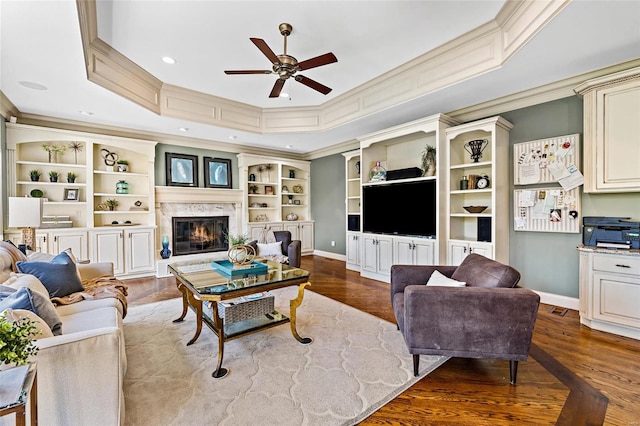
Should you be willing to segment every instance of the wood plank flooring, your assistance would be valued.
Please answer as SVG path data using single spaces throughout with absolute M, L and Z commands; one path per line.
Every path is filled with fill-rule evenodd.
M 640 341 L 593 330 L 579 324 L 578 312 L 570 310 L 563 316 L 550 312 L 554 307 L 542 304 L 540 308 L 533 339 L 529 360 L 520 362 L 516 387 L 509 384 L 509 365 L 508 361 L 453 358 L 376 412 L 362 423 L 366 425 L 429 425 L 434 424 L 491 425 L 552 424 L 563 425 L 613 425 L 640 426 Z M 359 273 L 345 270 L 345 262 L 318 256 L 304 256 L 301 267 L 311 272 L 311 285 L 307 290 L 314 291 L 394 323 L 388 284 L 360 277 Z M 180 296 L 173 278 L 128 279 L 130 306 L 152 302 Z

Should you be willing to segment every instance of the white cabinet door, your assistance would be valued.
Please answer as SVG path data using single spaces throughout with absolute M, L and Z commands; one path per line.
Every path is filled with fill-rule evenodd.
M 469 246 L 468 248 L 468 243 L 461 241 L 448 241 L 448 264 L 451 265 L 456 266 L 460 264 L 468 254 Z
M 87 231 L 66 232 L 52 231 L 49 234 L 50 241 L 49 242 L 50 251 L 52 254 L 56 254 L 69 248 L 78 260 L 84 260 L 89 258 L 88 254 Z
M 309 253 L 313 252 L 314 248 L 314 222 L 302 222 L 299 226 L 299 234 L 301 242 L 301 251 L 304 255 L 304 253 Z
M 114 274 L 118 275 L 125 273 L 123 234 L 122 230 L 102 230 L 93 232 L 93 252 L 92 261 L 97 262 L 112 262 L 114 269 Z
M 414 259 L 413 240 L 408 238 L 394 237 L 394 264 L 410 265 L 414 264 Z
M 377 247 L 378 263 L 377 272 L 383 274 L 389 275 L 391 267 L 393 264 L 393 239 L 390 237 L 378 237 L 377 242 Z
M 413 264 L 418 265 L 432 265 L 436 264 L 435 259 L 435 248 L 436 240 L 413 240 Z
M 377 272 L 377 241 L 375 235 L 367 234 L 362 235 L 363 242 L 362 249 L 363 247 L 362 265 L 362 269 L 366 271 Z
M 488 258 L 493 259 L 493 245 L 486 243 L 479 242 L 475 243 L 469 243 L 469 253 L 474 253 Z
M 294 223 L 284 223 L 283 226 L 283 230 L 288 231 L 291 233 L 291 239 L 294 240 L 300 240 L 299 224 L 296 222 L 292 222 Z
M 155 270 L 155 255 L 153 251 L 154 245 L 154 229 L 137 229 L 126 231 L 125 238 L 125 251 L 126 273 L 135 273 L 151 271 Z
M 351 265 L 353 267 L 360 267 L 360 233 L 347 233 L 347 243 L 346 247 L 347 253 L 347 266 Z

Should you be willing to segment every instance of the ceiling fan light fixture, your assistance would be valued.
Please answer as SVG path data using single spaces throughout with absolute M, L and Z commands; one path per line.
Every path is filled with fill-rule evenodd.
M 229 75 L 250 74 L 276 74 L 278 77 L 269 95 L 270 98 L 287 97 L 290 95 L 281 92 L 285 81 L 292 77 L 298 82 L 325 95 L 332 91 L 330 88 L 304 76 L 295 74 L 299 71 L 305 70 L 337 62 L 337 59 L 333 53 L 328 53 L 300 62 L 294 57 L 287 54 L 287 37 L 292 33 L 292 26 L 286 22 L 279 25 L 279 30 L 284 39 L 284 49 L 282 54 L 276 55 L 263 39 L 255 38 L 250 38 L 250 41 L 265 55 L 272 65 L 272 70 L 224 70 L 225 74 Z

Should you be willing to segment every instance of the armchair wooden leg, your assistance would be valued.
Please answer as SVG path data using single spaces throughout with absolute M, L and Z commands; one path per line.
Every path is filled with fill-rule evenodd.
M 518 361 L 510 360 L 510 382 L 511 386 L 516 384 L 517 374 L 518 365 Z
M 413 356 L 413 360 L 414 376 L 418 377 L 419 363 L 419 359 L 420 361 L 419 354 L 414 354 Z

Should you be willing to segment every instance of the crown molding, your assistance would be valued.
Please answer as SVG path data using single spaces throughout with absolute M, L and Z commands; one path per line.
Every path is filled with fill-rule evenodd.
M 0 92 L 0 114 L 7 119 L 13 116 L 15 117 L 19 116 L 19 110 L 15 106 L 5 95 L 1 90 Z
M 164 83 L 156 78 L 100 39 L 98 33 L 96 0 L 76 0 L 88 79 L 93 82 L 159 115 L 187 120 L 233 129 L 265 134 L 277 133 L 326 131 L 420 97 L 500 67 L 538 32 L 569 4 L 570 0 L 535 1 L 513 0 L 506 2 L 495 19 L 376 78 L 317 107 L 264 109 Z

